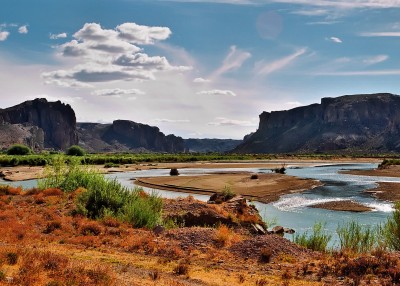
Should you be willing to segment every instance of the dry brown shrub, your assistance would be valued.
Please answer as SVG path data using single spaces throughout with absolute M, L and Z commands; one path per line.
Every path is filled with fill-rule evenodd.
M 6 185 L 0 185 L 0 195 L 12 195 L 10 196 L 20 195 L 22 190 L 22 187 L 14 187 Z
M 52 221 L 51 221 L 47 223 L 46 227 L 43 231 L 43 233 L 47 234 L 51 233 L 55 230 L 57 229 L 61 229 L 62 224 L 61 223 L 60 221 L 56 220 Z
M 96 236 L 100 235 L 103 231 L 103 229 L 100 224 L 96 221 L 90 221 L 85 223 L 80 226 L 80 231 L 82 235 L 92 235 Z
M 121 222 L 117 219 L 113 217 L 106 217 L 102 219 L 103 226 L 104 225 L 108 227 L 112 227 L 115 228 L 120 226 L 121 224 Z
M 221 225 L 217 227 L 214 239 L 215 239 L 217 243 L 221 244 L 223 246 L 230 246 L 230 245 L 239 241 L 240 241 L 240 236 L 233 231 L 232 229 L 225 225 Z
M 28 196 L 35 195 L 41 192 L 42 191 L 38 188 L 30 188 L 32 189 L 25 190 L 24 195 L 24 196 Z
M 176 275 L 183 275 L 188 276 L 189 272 L 189 264 L 185 261 L 180 261 L 177 266 L 174 267 L 173 272 Z
M 128 251 L 134 252 L 139 251 L 143 251 L 147 254 L 151 254 L 155 252 L 157 249 L 157 244 L 155 240 L 155 237 L 149 234 L 142 234 L 132 237 L 127 241 L 128 243 L 127 248 L 128 246 Z
M 50 188 L 46 189 L 41 192 L 45 197 L 50 196 L 63 196 L 64 194 L 65 193 L 61 190 L 57 188 Z

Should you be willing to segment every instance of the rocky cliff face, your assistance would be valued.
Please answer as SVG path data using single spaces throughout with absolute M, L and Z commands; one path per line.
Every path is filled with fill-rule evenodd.
M 222 153 L 227 152 L 233 149 L 237 146 L 242 142 L 242 140 L 224 139 L 199 139 L 192 138 L 188 139 L 184 139 L 185 149 L 185 151 L 192 152 L 204 153 L 211 152 L 215 152 Z
M 263 112 L 260 116 L 260 121 L 258 130 L 237 147 L 233 152 L 254 153 L 295 153 L 318 152 L 336 152 L 340 153 L 355 152 L 400 152 L 400 96 L 386 93 L 380 94 L 350 95 L 334 98 L 323 98 L 320 104 L 314 104 L 285 111 L 270 112 Z
M 171 135 L 165 136 L 159 129 L 159 128 L 126 120 L 116 120 L 111 124 L 85 123 L 78 123 L 78 130 L 80 141 L 80 145 L 87 150 L 93 152 L 129 152 L 147 151 L 166 152 L 171 153 L 184 151 L 184 143 L 182 138 Z
M 78 144 L 78 139 L 76 131 L 76 120 L 74 111 L 70 106 L 64 104 L 59 101 L 55 102 L 49 102 L 45 99 L 36 99 L 32 101 L 28 101 L 12 107 L 4 109 L 0 109 L 0 131 L 8 133 L 3 136 L 10 136 L 10 139 L 17 136 L 13 143 L 23 143 L 35 148 L 40 149 L 44 148 L 65 149 L 74 144 Z M 23 138 L 18 136 L 10 129 L 20 133 Z M 9 146 L 1 145 L 6 148 Z M 34 127 L 38 129 L 37 131 Z

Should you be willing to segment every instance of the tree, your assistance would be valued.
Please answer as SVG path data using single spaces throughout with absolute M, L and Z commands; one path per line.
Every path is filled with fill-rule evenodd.
M 7 155 L 27 155 L 33 153 L 32 150 L 28 147 L 22 144 L 13 144 L 7 151 Z
M 72 156 L 84 156 L 85 154 L 85 150 L 79 146 L 75 145 L 73 145 L 67 149 L 66 154 Z

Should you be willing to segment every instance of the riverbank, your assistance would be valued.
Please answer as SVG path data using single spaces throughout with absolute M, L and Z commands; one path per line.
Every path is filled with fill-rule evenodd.
M 369 194 L 380 200 L 384 200 L 386 201 L 393 202 L 400 201 L 400 183 L 382 182 L 380 182 L 376 188 L 365 191 L 365 193 Z
M 172 163 L 152 163 L 126 164 L 114 167 L 106 168 L 105 165 L 89 165 L 89 168 L 93 168 L 102 173 L 110 173 L 145 170 L 156 169 L 170 169 L 172 168 L 183 169 L 194 168 L 209 169 L 244 168 L 249 168 L 272 169 L 284 167 L 307 167 L 330 164 L 341 163 L 376 163 L 381 161 L 380 160 L 372 159 L 355 158 L 353 159 L 341 158 L 333 160 L 296 159 L 283 160 L 285 159 L 267 160 L 249 160 L 227 161 L 207 161 Z M 18 181 L 42 178 L 46 167 L 38 166 L 17 166 L 15 167 L 0 167 L 0 176 L 9 181 Z
M 299 178 L 287 175 L 271 173 L 265 174 L 257 174 L 257 179 L 251 179 L 251 173 L 244 172 L 238 173 L 226 173 L 212 174 L 201 176 L 186 176 L 154 177 L 136 179 L 135 184 L 146 187 L 165 190 L 178 191 L 190 193 L 211 194 L 216 192 L 220 192 L 226 189 L 250 199 L 266 203 L 269 203 L 278 200 L 280 196 L 287 194 L 296 193 L 311 189 L 321 185 L 320 181 Z

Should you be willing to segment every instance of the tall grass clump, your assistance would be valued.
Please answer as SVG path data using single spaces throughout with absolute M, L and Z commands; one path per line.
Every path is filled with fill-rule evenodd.
M 350 221 L 344 225 L 337 227 L 336 231 L 339 237 L 341 251 L 345 251 L 355 253 L 364 253 L 369 252 L 377 245 L 378 241 L 378 231 L 370 227 L 362 226 L 358 222 L 354 221 Z
M 380 227 L 380 231 L 383 238 L 387 247 L 390 249 L 398 251 L 400 250 L 400 202 L 396 202 L 394 206 L 394 210 L 391 216 L 389 217 L 384 225 Z
M 325 224 L 326 223 L 318 222 L 313 225 L 312 233 L 310 234 L 306 232 L 302 234 L 296 234 L 294 237 L 294 242 L 297 244 L 316 251 L 323 251 L 325 252 L 327 250 L 327 246 L 332 237 L 333 236 L 329 234 L 324 230 Z
M 105 217 L 114 217 L 131 224 L 136 227 L 146 227 L 151 228 L 160 222 L 161 218 L 162 200 L 154 193 L 150 195 L 142 196 L 143 191 L 138 188 L 132 190 L 123 186 L 115 179 L 106 179 L 103 175 L 98 173 L 94 170 L 84 166 L 80 166 L 78 161 L 72 161 L 67 165 L 63 157 L 59 157 L 53 161 L 53 166 L 47 170 L 46 178 L 39 180 L 39 188 L 43 189 L 52 188 L 58 188 L 66 192 L 72 192 L 80 188 L 86 189 L 78 195 L 76 211 L 81 214 L 94 219 L 101 219 Z

